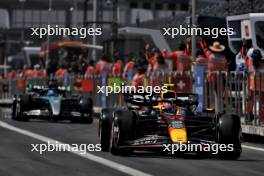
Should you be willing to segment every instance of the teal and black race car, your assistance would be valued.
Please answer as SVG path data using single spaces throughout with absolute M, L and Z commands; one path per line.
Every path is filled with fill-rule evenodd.
M 66 87 L 60 86 L 52 86 L 47 87 L 43 86 L 35 86 L 30 87 L 26 94 L 18 95 L 13 96 L 12 115 L 12 119 L 20 121 L 27 121 L 34 118 L 51 120 L 55 121 L 60 120 L 70 120 L 73 122 L 78 122 L 93 123 L 93 102 L 91 98 L 78 95 L 74 95 L 69 92 Z

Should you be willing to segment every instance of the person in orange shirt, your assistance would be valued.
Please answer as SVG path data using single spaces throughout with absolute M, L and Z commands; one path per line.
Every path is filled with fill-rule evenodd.
M 93 76 L 95 71 L 94 68 L 94 62 L 92 59 L 89 63 L 85 73 L 85 78 Z
M 112 74 L 113 76 L 117 76 L 121 75 L 122 71 L 122 63 L 121 59 L 118 58 L 120 57 L 115 56 L 115 62 L 112 68 Z
M 122 76 L 123 79 L 130 79 L 128 77 L 133 74 L 133 69 L 135 64 L 134 59 L 134 57 L 132 56 L 128 58 L 128 61 L 125 66 L 124 69 Z
M 67 71 L 62 65 L 55 73 L 55 77 L 58 78 L 64 78 L 65 74 L 66 76 Z
M 113 64 L 109 63 L 109 61 L 108 57 L 104 56 L 103 56 L 100 61 L 96 64 L 95 73 L 98 74 L 102 74 L 103 72 L 107 73 L 111 73 L 111 69 L 112 65 Z
M 226 57 L 222 54 L 225 49 L 225 46 L 220 44 L 218 41 L 215 41 L 212 46 L 208 46 L 210 50 L 207 49 L 207 45 L 204 40 L 200 41 L 200 45 L 204 52 L 206 57 L 208 58 L 208 75 L 207 75 L 209 87 L 209 92 L 213 92 L 214 93 L 209 96 L 211 97 L 215 97 L 215 99 L 214 103 L 212 102 L 208 103 L 214 107 L 216 112 L 221 112 L 223 109 L 223 105 L 224 87 L 224 76 L 218 72 L 225 71 L 227 71 L 227 61 Z
M 149 64 L 148 65 L 147 71 L 147 75 L 150 75 L 153 71 L 153 69 L 157 63 L 157 59 L 159 55 L 161 55 L 160 51 L 158 49 L 154 48 L 153 48 L 152 52 L 152 56 L 150 60 L 148 60 Z

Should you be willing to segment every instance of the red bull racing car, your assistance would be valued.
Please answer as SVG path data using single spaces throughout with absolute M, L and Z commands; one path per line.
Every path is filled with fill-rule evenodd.
M 164 151 L 172 154 L 189 152 L 202 153 L 208 153 L 215 154 L 216 158 L 229 159 L 238 159 L 241 153 L 241 146 L 240 137 L 241 129 L 240 118 L 236 115 L 223 113 L 221 114 L 216 114 L 212 112 L 196 113 L 195 109 L 198 105 L 198 98 L 197 94 L 177 94 L 171 90 L 158 96 L 152 96 L 140 94 L 130 94 L 124 95 L 127 107 L 122 109 L 103 109 L 99 121 L 99 138 L 101 145 L 103 151 L 109 151 L 115 155 L 129 155 L 138 150 L 147 150 Z M 189 151 L 190 147 L 184 148 L 188 150 L 179 150 L 179 146 L 196 145 L 201 146 L 201 150 Z M 215 152 L 216 146 L 218 150 Z

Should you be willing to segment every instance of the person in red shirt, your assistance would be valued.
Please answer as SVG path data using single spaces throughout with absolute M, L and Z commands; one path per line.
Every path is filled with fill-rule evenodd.
M 118 58 L 120 57 L 115 56 L 115 62 L 112 68 L 112 74 L 113 76 L 117 76 L 121 75 L 122 71 L 122 63 L 121 59 Z
M 23 76 L 24 80 L 27 80 L 33 77 L 34 75 L 33 70 L 29 68 L 25 65 L 24 68 Z
M 191 38 L 189 35 L 185 40 L 185 42 L 184 40 L 185 46 L 184 53 L 189 56 L 191 56 L 191 49 L 192 43 Z
M 85 78 L 93 76 L 95 72 L 94 66 L 94 62 L 92 59 L 89 63 L 85 73 Z
M 8 73 L 7 78 L 10 79 L 14 79 L 18 78 L 18 72 L 14 70 L 12 70 Z
M 200 66 L 204 68 L 204 71 L 207 71 L 208 67 L 208 60 L 205 56 L 203 51 L 202 50 L 198 50 L 196 53 L 196 57 L 195 64 L 196 66 Z
M 179 47 L 179 50 L 177 51 L 172 52 L 171 55 L 170 55 L 173 62 L 173 70 L 179 71 L 181 72 L 190 71 L 191 69 L 192 60 L 190 56 L 186 54 L 185 49 L 186 51 L 186 47 L 185 44 L 181 44 Z
M 31 75 L 32 73 L 32 77 L 37 78 L 39 76 L 40 66 L 41 65 L 37 64 L 35 65 L 34 66 L 34 70 L 33 68 Z
M 112 65 L 113 64 L 109 63 L 109 61 L 108 57 L 104 56 L 103 56 L 100 61 L 96 64 L 95 73 L 98 74 L 102 74 L 103 72 L 107 73 L 111 73 L 111 69 Z
M 46 69 L 42 68 L 38 70 L 38 77 L 43 78 L 47 77 L 47 74 Z

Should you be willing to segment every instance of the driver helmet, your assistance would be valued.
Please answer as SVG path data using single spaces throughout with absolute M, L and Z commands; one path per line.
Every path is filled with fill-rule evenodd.
M 52 90 L 48 90 L 48 91 L 47 95 L 50 96 L 54 96 L 55 94 L 56 93 Z

